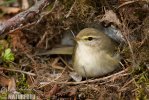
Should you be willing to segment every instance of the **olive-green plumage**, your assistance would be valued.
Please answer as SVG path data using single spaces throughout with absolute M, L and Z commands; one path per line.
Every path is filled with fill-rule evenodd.
M 84 77 L 94 77 L 101 76 L 107 74 L 111 72 L 117 68 L 119 64 L 119 56 L 120 55 L 116 54 L 115 49 L 117 46 L 114 41 L 113 41 L 105 34 L 101 31 L 93 28 L 86 28 L 82 30 L 81 30 L 78 35 L 77 35 L 75 40 L 76 40 L 77 43 L 74 50 L 73 59 L 73 67 L 76 72 L 80 75 Z

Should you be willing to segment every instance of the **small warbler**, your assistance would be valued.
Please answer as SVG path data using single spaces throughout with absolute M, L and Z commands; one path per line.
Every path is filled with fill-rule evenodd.
M 117 45 L 112 39 L 101 31 L 97 29 L 93 28 L 86 28 L 82 30 L 81 30 L 78 34 L 75 39 L 77 43 L 74 50 L 73 57 L 73 67 L 76 72 L 80 75 L 84 77 L 96 77 L 104 75 L 109 73 L 115 70 L 119 65 L 120 58 L 118 52 L 117 54 L 115 50 L 117 46 Z

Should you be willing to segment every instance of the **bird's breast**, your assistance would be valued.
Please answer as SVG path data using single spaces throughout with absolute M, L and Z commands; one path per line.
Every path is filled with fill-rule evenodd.
M 89 47 L 85 45 L 78 45 L 76 48 L 76 50 L 74 60 L 74 65 L 73 65 L 75 70 L 81 75 L 83 76 L 87 75 L 89 77 L 94 77 L 106 74 L 107 73 L 114 70 L 116 68 L 112 67 L 116 65 L 113 64 L 117 64 L 117 61 L 116 63 L 114 58 L 113 58 L 103 50 L 98 50 L 98 51 L 91 47 Z

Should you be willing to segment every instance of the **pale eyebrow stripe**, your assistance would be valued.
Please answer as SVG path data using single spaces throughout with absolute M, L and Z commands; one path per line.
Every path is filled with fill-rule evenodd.
M 89 35 L 91 36 L 83 36 L 82 39 L 87 39 L 89 37 L 96 38 L 97 39 L 101 37 L 97 36 Z

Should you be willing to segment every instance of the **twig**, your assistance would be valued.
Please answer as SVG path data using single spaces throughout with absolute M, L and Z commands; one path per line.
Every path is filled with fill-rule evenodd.
M 130 33 L 128 28 L 126 27 L 124 23 L 122 23 L 123 27 L 121 27 L 122 29 L 125 33 L 122 33 L 125 35 L 123 35 L 127 43 L 132 56 L 132 58 L 133 68 L 136 64 L 135 59 L 133 48 L 133 46 L 131 44 L 130 39 L 128 37 L 129 32 Z
M 58 0 L 55 0 L 54 4 L 53 5 L 53 6 L 50 11 L 46 11 L 42 13 L 41 12 L 41 16 L 38 20 L 37 23 L 39 23 L 43 18 L 43 17 L 48 15 L 55 9 L 59 2 Z
M 132 60 L 133 66 L 134 68 L 136 64 L 135 59 L 133 48 L 127 36 L 125 36 L 125 38 L 128 44 L 132 57 Z
M 11 30 L 5 34 L 8 34 L 16 31 L 19 30 L 29 27 L 35 24 L 36 24 L 36 22 L 32 22 L 30 23 L 29 23 L 23 26 L 20 26 L 12 30 Z
M 12 69 L 0 68 L 0 70 L 2 70 L 13 71 L 23 73 L 29 75 L 36 76 L 36 74 L 29 72 L 22 71 L 20 70 Z
M 91 80 L 91 79 L 87 80 L 87 81 L 81 81 L 81 82 L 56 82 L 57 81 L 49 82 L 48 85 L 49 83 L 56 83 L 56 84 L 78 85 L 78 84 L 95 83 L 95 82 L 100 82 L 100 81 L 103 81 L 108 79 L 114 77 L 114 76 L 126 76 L 129 75 L 130 73 L 128 73 L 123 75 L 123 73 L 127 72 L 128 71 L 128 68 L 127 68 L 117 73 L 116 73 L 109 76 L 103 77 L 104 78 L 94 79 L 94 80 Z M 121 74 L 122 74 L 122 75 Z M 101 84 L 102 84 L 102 83 Z
M 56 7 L 58 5 L 59 1 L 57 0 L 55 0 L 54 4 L 51 10 L 50 11 L 49 10 L 47 14 L 51 13 Z
M 36 46 L 37 47 L 39 47 L 44 40 L 48 34 L 48 32 L 45 32 L 44 34 L 39 41 Z
M 76 3 L 76 0 L 75 0 L 69 11 L 65 17 L 68 18 L 70 15 Z
M 62 73 L 57 77 L 53 80 L 49 82 L 48 82 L 45 84 L 39 87 L 40 88 L 44 87 L 50 84 L 51 83 L 53 83 L 57 80 L 62 76 L 66 69 L 67 68 L 63 69 Z
M 128 1 L 122 4 L 118 7 L 118 9 L 124 6 L 137 2 L 139 2 L 139 0 L 135 0 L 137 1 Z
M 68 68 L 69 69 L 72 71 L 73 71 L 73 68 L 69 66 L 69 65 L 61 56 L 60 58 L 62 61 Z
M 19 27 L 21 27 L 27 24 L 27 23 L 31 23 L 35 21 L 34 18 L 35 20 L 35 16 L 37 16 L 43 9 L 44 8 L 50 3 L 50 0 L 41 0 L 39 1 L 33 6 L 27 10 L 20 13 L 8 20 L 6 22 L 0 23 L 0 34 L 7 32 L 10 32 L 8 31 L 13 30 Z
M 130 80 L 130 81 L 125 84 L 124 83 L 124 87 L 123 85 L 119 91 L 123 91 L 126 86 L 127 86 L 135 80 L 133 79 Z

